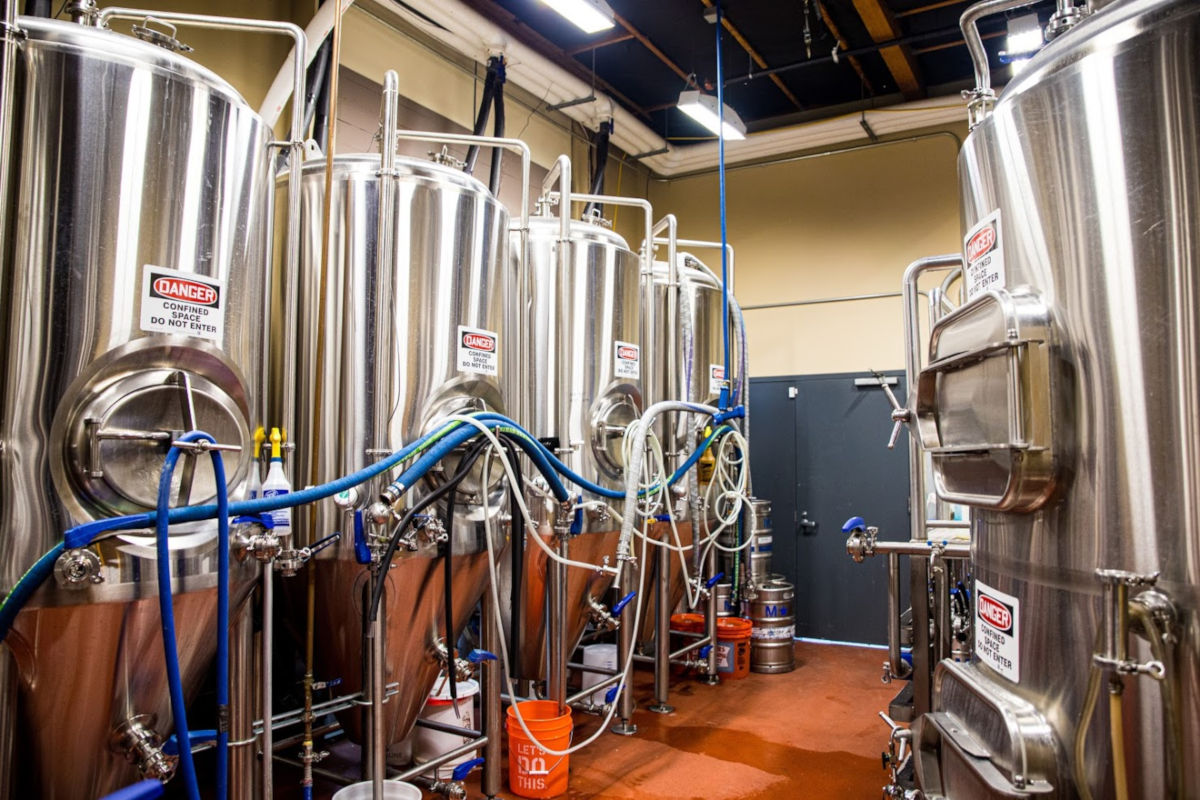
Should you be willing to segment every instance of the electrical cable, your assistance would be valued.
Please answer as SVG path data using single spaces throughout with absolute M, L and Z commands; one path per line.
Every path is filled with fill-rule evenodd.
M 730 407 L 730 353 L 729 330 L 730 314 L 728 282 L 728 249 L 726 191 L 726 164 L 724 122 L 724 90 L 722 44 L 722 0 L 715 0 L 716 71 L 717 75 L 717 103 L 719 116 L 718 137 L 719 210 L 720 216 L 722 272 L 722 295 L 723 301 L 722 328 L 724 352 L 724 381 L 720 392 L 719 407 L 723 411 Z

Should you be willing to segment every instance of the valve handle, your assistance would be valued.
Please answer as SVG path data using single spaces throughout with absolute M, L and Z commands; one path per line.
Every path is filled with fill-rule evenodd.
M 476 758 L 465 762 L 455 767 L 452 773 L 452 780 L 457 781 L 461 781 L 465 779 L 473 769 L 484 764 L 485 759 L 481 758 Z
M 619 616 L 623 610 L 637 594 L 636 590 L 630 592 L 615 603 L 611 610 L 611 614 L 614 618 Z
M 605 704 L 612 704 L 615 700 L 620 690 L 621 686 L 613 686 L 605 693 Z
M 718 583 L 725 575 L 724 571 L 720 571 L 705 583 L 706 588 L 710 589 Z
M 699 651 L 699 658 L 707 658 L 710 652 L 712 651 L 713 645 L 709 644 L 702 647 Z
M 371 553 L 366 541 L 362 515 L 361 511 L 356 511 L 354 515 L 354 543 L 355 559 L 357 563 L 365 565 L 371 563 Z
M 477 664 L 487 661 L 492 661 L 497 660 L 497 656 L 491 652 L 477 649 L 472 649 L 467 656 L 467 660 L 472 663 Z
M 342 533 L 335 530 L 335 532 L 326 537 L 322 538 L 312 545 L 309 549 L 310 556 L 314 555 L 329 546 L 340 540 Z M 356 515 L 361 516 L 361 512 L 356 512 Z
M 864 518 L 860 516 L 853 516 L 844 523 L 841 529 L 843 533 L 849 533 L 858 530 L 862 530 L 866 528 L 866 524 Z

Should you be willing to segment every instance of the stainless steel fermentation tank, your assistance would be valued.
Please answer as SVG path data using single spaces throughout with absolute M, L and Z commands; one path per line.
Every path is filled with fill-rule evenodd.
M 916 726 L 917 777 L 927 797 L 962 798 L 1116 796 L 1113 751 L 1124 748 L 1130 797 L 1200 797 L 1200 503 L 1200 243 L 1196 199 L 1200 176 L 1200 5 L 1186 0 L 1144 0 L 1108 5 L 1045 47 L 1006 88 L 992 111 L 973 128 L 959 157 L 969 304 L 941 320 L 932 331 L 930 362 L 920 375 L 916 411 L 942 499 L 973 505 L 976 647 L 971 664 L 942 661 L 935 676 L 933 708 Z M 1124 727 L 1110 726 L 1109 682 L 1119 671 Z M 1089 672 L 1095 663 L 1098 699 L 1087 727 Z
M 391 270 L 379 270 L 380 156 L 345 155 L 334 158 L 331 215 L 334 237 L 329 253 L 323 317 L 319 309 L 325 161 L 307 163 L 303 168 L 302 239 L 299 320 L 276 329 L 279 336 L 300 335 L 297 418 L 303 432 L 312 424 L 316 397 L 320 396 L 318 480 L 325 481 L 359 470 L 434 429 L 434 422 L 445 415 L 485 409 L 507 414 L 514 401 L 517 342 L 513 296 L 515 273 L 508 262 L 508 214 L 482 183 L 457 169 L 424 160 L 399 158 L 389 184 L 393 202 Z M 385 701 L 384 736 L 387 743 L 399 742 L 411 728 L 443 665 L 437 650 L 446 638 L 443 560 L 433 539 L 417 535 L 412 551 L 402 546 L 388 573 L 383 605 L 386 683 L 398 682 L 398 692 Z M 364 651 L 362 610 L 369 569 L 355 559 L 354 520 L 381 492 L 380 478 L 340 501 L 328 500 L 313 506 L 311 523 L 296 526 L 301 545 L 343 530 L 342 540 L 310 562 L 317 575 L 316 635 L 318 679 L 341 679 L 347 692 L 362 689 Z M 499 554 L 503 543 L 499 512 L 505 484 L 468 477 L 459 490 L 453 535 L 451 587 L 455 639 L 479 601 L 489 578 L 483 513 L 491 514 Z M 313 473 L 311 442 L 297 444 L 296 475 Z M 346 712 L 342 721 L 352 738 L 362 741 L 358 712 Z M 323 373 L 317 374 L 317 328 L 324 329 Z M 452 465 L 430 477 L 435 484 L 454 471 Z M 429 489 L 425 482 L 412 490 L 414 499 Z
M 569 221 L 568 240 L 562 243 L 559 217 L 530 218 L 528 269 L 531 283 L 529 332 L 526 338 L 530 369 L 530 389 L 524 426 L 550 446 L 576 473 L 609 489 L 624 490 L 623 440 L 626 426 L 642 415 L 644 378 L 641 258 L 630 249 L 623 238 L 598 222 Z M 603 625 L 610 618 L 601 602 L 613 576 L 574 568 L 566 570 L 565 594 L 560 598 L 548 597 L 550 570 L 555 568 L 544 550 L 529 541 L 525 543 L 519 624 L 513 625 L 511 597 L 513 566 L 507 558 L 501 574 L 501 601 L 513 651 L 519 654 L 515 677 L 536 680 L 550 676 L 547 613 L 564 614 L 567 656 L 575 648 L 590 618 Z M 568 546 L 572 560 L 614 564 L 621 526 L 604 507 L 588 507 L 571 524 Z M 532 489 L 526 496 L 538 519 L 544 540 L 553 548 L 558 546 L 554 525 L 559 504 Z M 625 514 L 623 501 L 607 501 L 618 514 Z
M 677 307 L 675 374 L 667 367 L 668 357 L 659 353 L 654 400 L 680 400 L 717 406 L 724 375 L 723 298 L 721 284 L 701 261 L 691 254 L 680 251 L 676 257 L 677 287 L 674 291 Z M 703 508 L 703 490 L 697 470 L 693 469 L 675 488 L 673 494 L 680 544 L 689 547 L 697 537 L 697 524 L 701 533 L 719 524 L 708 509 Z M 669 414 L 659 418 L 654 430 L 663 445 L 668 474 L 682 462 L 686 454 L 702 442 L 704 430 L 700 415 Z M 655 262 L 654 267 L 653 305 L 655 313 L 653 342 L 658 343 L 673 341 L 667 330 L 669 323 L 670 270 L 665 262 Z M 682 601 L 685 591 L 683 569 L 677 553 L 670 552 L 668 607 L 674 609 Z M 655 615 L 646 614 L 637 640 L 644 643 L 655 636 Z M 737 320 L 731 315 L 730 323 L 731 371 L 737 370 L 735 343 L 740 335 Z M 646 587 L 654 586 L 663 560 L 656 558 L 644 570 Z M 667 523 L 654 523 L 651 535 L 659 538 L 672 536 Z M 701 573 L 695 560 L 700 554 L 689 552 L 689 568 L 695 576 Z M 674 441 L 677 448 L 672 454 L 668 443 Z M 730 376 L 731 383 L 740 377 L 735 374 Z
M 172 52 L 108 31 L 25 17 L 15 73 L 15 133 L 9 143 L 15 182 L 7 203 L 11 238 L 2 256 L 3 398 L 0 413 L 0 595 L 74 523 L 154 508 L 165 443 L 183 431 L 200 428 L 243 451 L 224 454 L 230 482 L 236 488 L 248 473 L 250 430 L 262 422 L 266 267 L 268 259 L 271 131 L 234 90 L 216 75 Z M 17 715 L 16 795 L 52 798 L 95 797 L 140 778 L 120 746 L 120 732 L 166 736 L 172 725 L 163 662 L 152 534 L 141 531 L 110 538 L 73 556 L 81 582 L 52 581 L 34 596 L 5 643 L 15 658 L 20 691 L 16 705 L 0 703 L 0 737 Z M 172 562 L 180 658 L 186 693 L 193 694 L 216 649 L 216 530 L 211 522 L 172 529 Z M 215 491 L 209 458 L 183 458 L 176 479 L 178 501 L 209 502 Z M 256 568 L 233 565 L 234 608 L 247 594 Z

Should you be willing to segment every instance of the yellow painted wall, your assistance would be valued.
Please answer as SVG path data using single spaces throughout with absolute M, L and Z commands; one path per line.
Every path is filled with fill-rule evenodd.
M 945 135 L 919 140 L 771 165 L 731 170 L 727 177 L 728 236 L 736 251 L 736 296 L 743 306 L 899 290 L 904 267 L 919 257 L 960 249 L 955 139 Z M 852 372 L 903 367 L 900 300 L 890 298 L 856 302 L 746 311 L 751 376 Z M 716 174 L 652 183 L 651 198 L 657 213 L 673 212 L 679 217 L 681 238 L 720 239 Z M 696 254 L 719 271 L 719 253 Z

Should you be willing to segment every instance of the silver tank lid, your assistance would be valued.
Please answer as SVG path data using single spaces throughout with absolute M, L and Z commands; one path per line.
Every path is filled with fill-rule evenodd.
M 183 81 L 200 85 L 215 94 L 223 97 L 232 104 L 248 107 L 246 101 L 234 87 L 214 72 L 192 60 L 159 46 L 150 44 L 129 35 L 78 24 L 35 17 L 21 16 L 16 19 L 18 26 L 30 42 L 36 42 L 37 46 L 77 51 L 80 55 L 155 71 Z

